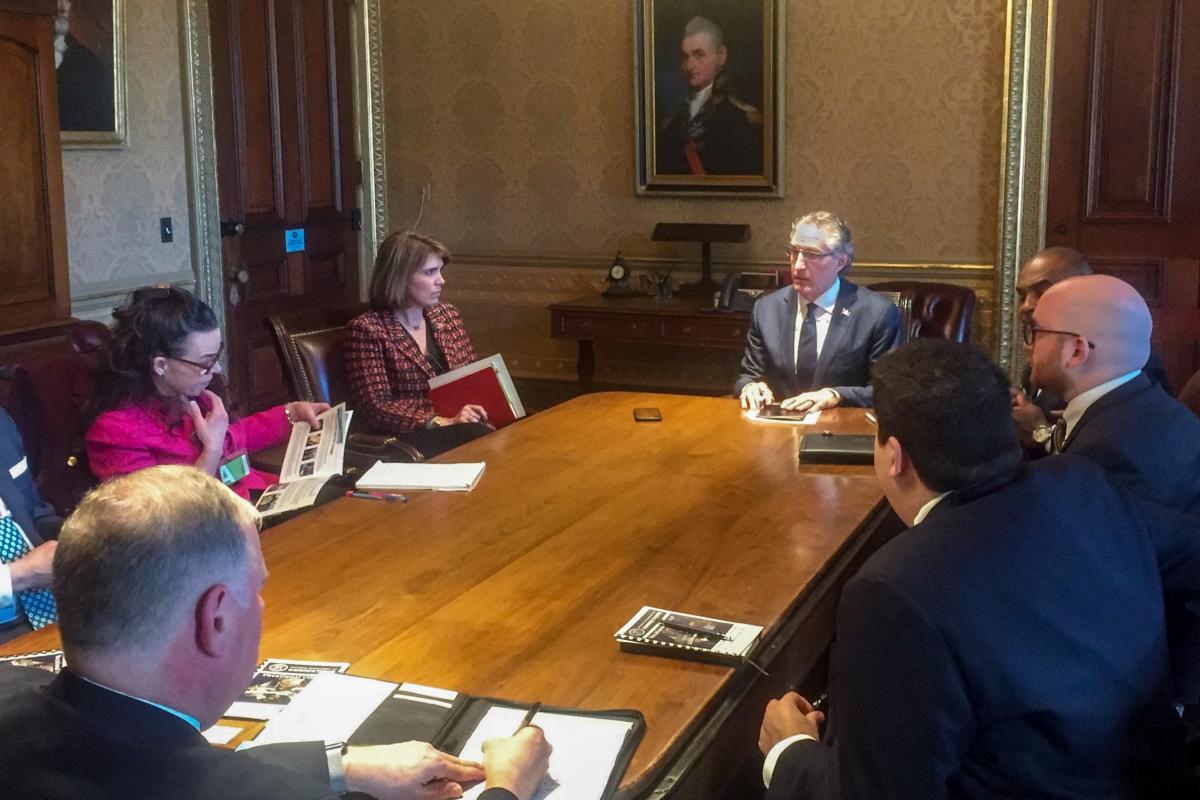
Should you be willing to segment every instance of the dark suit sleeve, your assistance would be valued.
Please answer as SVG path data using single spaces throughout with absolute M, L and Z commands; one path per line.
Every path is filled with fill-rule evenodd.
M 34 483 L 20 433 L 9 415 L 0 408 L 0 468 L 10 471 L 24 459 L 26 464 L 24 472 L 12 479 L 20 493 L 20 499 L 6 497 L 5 501 L 11 505 L 19 502 L 22 507 L 11 509 L 14 516 L 23 527 L 28 527 L 27 519 L 34 521 L 33 529 L 25 532 L 36 545 L 39 539 L 56 538 L 62 522 L 51 505 L 42 499 Z
M 1136 498 L 1129 498 L 1145 522 L 1156 557 L 1163 585 L 1175 703 L 1190 704 L 1200 703 L 1200 519 Z
M 756 303 L 752 310 L 750 323 L 747 335 L 747 343 L 741 364 L 740 373 L 733 387 L 733 395 L 738 398 L 745 386 L 750 383 L 767 380 L 767 354 L 762 335 L 759 314 L 760 303 Z
M 258 764 L 270 766 L 302 774 L 328 785 L 330 780 L 328 761 L 323 742 L 300 742 L 265 745 L 241 751 L 236 754 Z
M 937 629 L 908 596 L 884 580 L 871 576 L 855 578 L 848 584 L 840 603 L 832 668 L 836 676 L 831 724 L 836 734 L 831 746 L 811 741 L 796 742 L 785 751 L 775 768 L 769 798 L 827 798 L 841 800 L 882 800 L 908 798 L 935 800 L 948 797 L 947 780 L 958 772 L 964 743 L 972 738 L 975 722 L 966 689 L 951 652 Z
M 900 340 L 900 316 L 898 308 L 889 301 L 883 300 L 884 305 L 875 324 L 872 328 L 869 351 L 869 362 L 866 366 L 866 380 L 862 386 L 838 386 L 832 387 L 842 398 L 841 405 L 861 407 L 873 407 L 873 388 L 869 383 L 870 366 L 883 355 L 896 347 Z

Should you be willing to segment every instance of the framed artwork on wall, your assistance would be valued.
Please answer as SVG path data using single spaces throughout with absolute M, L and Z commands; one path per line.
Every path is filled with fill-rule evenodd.
M 637 0 L 635 7 L 635 105 L 637 193 L 645 195 L 733 195 L 781 197 L 783 181 L 783 17 L 782 0 Z
M 55 53 L 62 146 L 69 149 L 118 148 L 126 144 L 125 67 L 123 33 L 123 0 L 58 0 L 55 21 Z

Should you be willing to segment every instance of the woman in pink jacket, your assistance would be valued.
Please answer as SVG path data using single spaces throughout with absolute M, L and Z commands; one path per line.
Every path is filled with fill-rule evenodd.
M 171 286 L 136 290 L 125 305 L 114 310 L 115 323 L 108 375 L 103 376 L 93 409 L 95 417 L 84 439 L 91 471 L 101 480 L 160 464 L 191 464 L 211 475 L 219 475 L 244 499 L 272 484 L 278 477 L 252 469 L 239 479 L 247 454 L 286 442 L 292 421 L 304 420 L 316 427 L 316 417 L 329 406 L 296 401 L 231 422 L 220 397 L 206 387 L 221 370 L 222 336 L 211 308 L 188 292 Z M 220 475 L 222 464 L 230 467 Z

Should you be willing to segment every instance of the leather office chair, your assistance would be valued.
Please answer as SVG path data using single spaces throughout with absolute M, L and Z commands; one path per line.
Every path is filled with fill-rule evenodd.
M 336 404 L 351 401 L 343 354 L 347 323 L 362 312 L 362 308 L 324 310 L 268 317 L 264 322 L 273 335 L 273 339 L 291 396 L 298 400 Z M 420 462 L 425 457 L 416 447 L 394 435 L 355 431 L 347 442 L 347 464 L 375 460 Z M 357 429 L 366 421 L 352 423 Z
M 83 445 L 84 414 L 93 397 L 99 372 L 106 359 L 111 338 L 108 327 L 98 322 L 81 322 L 71 330 L 68 346 L 65 351 L 32 359 L 4 368 L 0 375 L 9 384 L 5 407 L 21 434 L 29 467 L 42 496 L 64 518 L 75 507 L 82 495 L 97 483 L 88 466 Z
M 914 338 L 939 338 L 962 342 L 969 341 L 973 311 L 976 299 L 972 289 L 951 284 L 917 281 L 887 281 L 869 285 L 870 289 L 885 295 L 898 295 L 898 306 L 901 312 L 902 334 L 901 345 Z

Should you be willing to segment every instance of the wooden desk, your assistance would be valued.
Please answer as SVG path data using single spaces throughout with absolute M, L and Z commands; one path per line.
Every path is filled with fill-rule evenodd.
M 739 350 L 745 349 L 749 312 L 723 312 L 700 310 L 711 305 L 711 301 L 700 298 L 673 298 L 664 302 L 651 297 L 614 299 L 593 295 L 550 306 L 552 338 L 578 340 L 577 372 L 581 390 L 593 392 L 595 364 L 593 341 L 666 344 L 693 347 Z
M 890 532 L 870 467 L 800 467 L 797 444 L 803 430 L 867 431 L 860 409 L 829 411 L 816 426 L 795 427 L 745 421 L 734 399 L 599 392 L 580 397 L 470 443 L 439 460 L 488 462 L 479 486 L 468 494 L 413 494 L 407 507 L 344 498 L 263 533 L 263 549 L 271 576 L 265 588 L 263 656 L 352 661 L 352 673 L 452 688 L 474 694 L 589 708 L 637 708 L 647 716 L 647 732 L 622 783 L 621 797 L 716 797 L 736 766 L 753 753 L 765 701 L 804 679 L 830 642 L 838 593 L 847 573 Z M 763 625 L 767 630 L 755 660 L 769 672 L 622 653 L 611 636 L 644 603 Z M 0 647 L 7 654 L 57 646 L 53 627 Z M 632 408 L 657 405 L 662 423 L 634 423 Z

